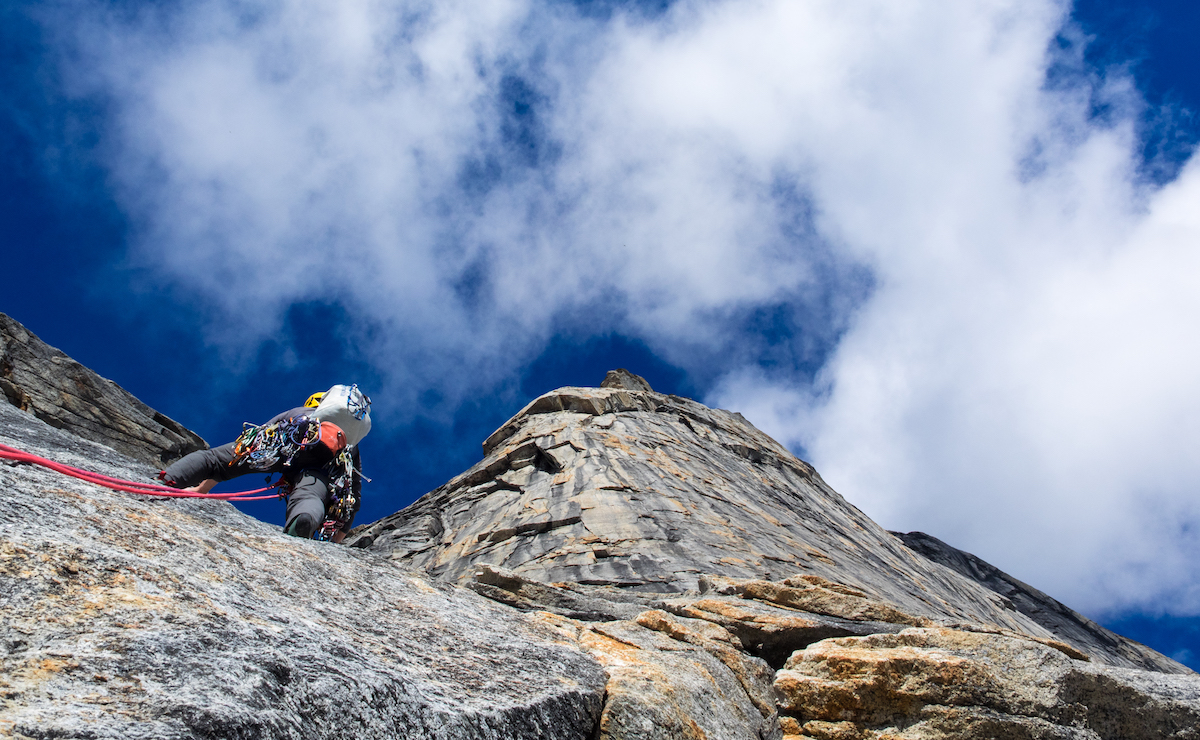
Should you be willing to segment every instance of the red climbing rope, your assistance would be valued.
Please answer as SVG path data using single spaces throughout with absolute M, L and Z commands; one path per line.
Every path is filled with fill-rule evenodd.
M 139 494 L 168 497 L 219 499 L 233 501 L 249 501 L 279 498 L 281 494 L 255 495 L 278 488 L 282 485 L 282 481 L 266 487 L 249 491 L 229 493 L 200 493 L 181 490 L 161 485 L 131 481 L 77 468 L 34 455 L 0 443 L 0 458 L 38 465 L 109 489 Z

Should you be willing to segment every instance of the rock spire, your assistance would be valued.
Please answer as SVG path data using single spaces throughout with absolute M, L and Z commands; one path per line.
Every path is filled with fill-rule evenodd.
M 349 541 L 451 582 L 469 582 L 480 565 L 500 567 L 531 581 L 615 587 L 627 591 L 680 593 L 698 589 L 703 575 L 776 582 L 798 574 L 844 585 L 924 620 L 988 624 L 1045 639 L 1060 639 L 1111 665 L 1173 671 L 1182 669 L 1177 663 L 1108 631 L 1054 601 L 1058 621 L 1037 618 L 1053 600 L 1043 594 L 1031 601 L 1033 590 L 988 565 L 995 577 L 982 579 L 886 531 L 831 489 L 814 470 L 737 414 L 709 408 L 688 399 L 656 393 L 639 377 L 622 370 L 610 372 L 601 388 L 563 387 L 535 399 L 484 442 L 484 460 L 401 512 L 356 530 Z

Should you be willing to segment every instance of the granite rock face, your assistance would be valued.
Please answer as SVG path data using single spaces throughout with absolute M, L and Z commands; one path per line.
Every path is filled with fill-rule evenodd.
M 52 426 L 108 446 L 134 459 L 161 467 L 193 451 L 208 448 L 202 438 L 166 416 L 155 411 L 111 381 L 103 378 L 40 340 L 17 321 L 0 312 L 0 391 L 9 404 L 33 415 Z
M 472 738 L 591 738 L 602 708 L 605 676 L 599 664 L 580 647 L 564 643 L 553 629 L 502 604 L 408 571 L 370 552 L 291 538 L 222 502 L 151 498 L 112 492 L 32 466 L 0 464 L 0 696 L 0 736 L 22 738 Z M 145 480 L 155 470 L 97 444 L 68 435 L 9 405 L 0 403 L 0 442 L 110 475 Z
M 623 368 L 608 371 L 605 378 L 601 383 L 600 388 L 613 388 L 647 392 L 651 392 L 652 388 L 646 379 Z
M 605 703 L 596 735 L 607 740 L 673 740 L 677 738 L 727 738 L 731 740 L 763 740 L 781 737 L 771 686 L 773 672 L 765 663 L 742 652 L 733 637 L 724 629 L 702 620 L 681 619 L 662 611 L 650 610 L 631 620 L 578 625 L 578 643 L 603 665 L 607 676 Z
M 1127 667 L 1190 672 L 1176 662 L 1115 635 L 1079 630 L 1064 634 L 1020 609 L 1003 593 L 912 550 L 834 492 L 813 469 L 737 414 L 708 408 L 689 399 L 632 389 L 646 382 L 627 372 L 613 371 L 602 388 L 562 388 L 539 397 L 488 438 L 483 461 L 399 513 L 355 530 L 348 542 L 384 554 L 448 582 L 467 583 L 481 564 L 499 567 L 532 581 L 615 587 L 626 591 L 681 592 L 698 589 L 705 574 L 743 580 L 794 595 L 790 608 L 823 614 L 819 602 L 860 600 L 870 610 L 848 618 L 904 624 L 985 624 L 1043 639 L 1063 640 L 1098 662 Z M 812 586 L 819 581 L 841 585 L 842 594 Z M 791 586 L 762 585 L 797 578 Z
M 1146 648 L 1072 623 L 1051 599 L 966 556 L 967 572 L 950 548 L 907 547 L 829 490 L 816 473 L 738 416 L 658 394 L 633 373 L 617 371 L 598 389 L 562 389 L 537 399 L 487 440 L 485 461 L 403 512 L 355 531 L 355 548 L 290 538 L 223 503 L 118 494 L 28 465 L 0 464 L 0 735 L 21 738 L 412 738 L 546 740 L 826 740 L 1052 738 L 1198 738 L 1200 677 Z M 12 406 L 0 403 L 0 442 L 109 475 L 146 480 L 157 468 L 56 428 Z

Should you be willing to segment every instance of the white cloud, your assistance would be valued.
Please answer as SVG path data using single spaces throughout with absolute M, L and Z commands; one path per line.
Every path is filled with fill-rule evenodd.
M 1140 102 L 1124 77 L 1098 80 L 1079 63 L 1077 46 L 1053 52 L 1068 9 L 1056 0 L 951 0 L 682 2 L 656 20 L 620 13 L 607 20 L 579 17 L 569 4 L 380 1 L 233 3 L 209 0 L 163 15 L 120 19 L 76 12 L 77 87 L 112 101 L 111 166 L 123 202 L 143 231 L 135 258 L 221 311 L 250 314 L 225 343 L 254 342 L 274 332 L 289 304 L 306 300 L 337 300 L 386 338 L 368 349 L 398 389 L 438 389 L 450 400 L 513 374 L 562 323 L 639 335 L 662 354 L 700 374 L 725 376 L 710 399 L 737 408 L 788 443 L 803 446 L 828 480 L 888 527 L 929 530 L 1090 611 L 1156 602 L 1184 612 L 1200 609 L 1195 529 L 1200 352 L 1189 324 L 1196 315 L 1197 166 L 1161 192 L 1137 183 L 1133 120 Z M 790 312 L 791 364 L 762 371 L 764 337 L 746 334 L 745 316 L 783 306 Z M 798 365 L 820 359 L 838 341 L 813 386 Z M 1093 97 L 1109 105 L 1106 121 L 1090 119 Z
M 928 530 L 968 547 L 1089 611 L 1121 607 L 1171 596 L 1171 608 L 1193 613 L 1198 609 L 1195 528 L 1200 516 L 1195 494 L 1200 475 L 1197 375 L 1200 350 L 1193 324 L 1200 311 L 1197 199 L 1200 195 L 1200 170 L 1193 163 L 1176 182 L 1152 197 L 1147 214 L 1124 208 L 1123 223 L 1114 223 L 1110 193 L 1085 195 L 1070 212 L 1052 192 L 1038 193 L 1043 203 L 1062 209 L 1057 215 L 1028 218 L 1013 213 L 1014 229 L 995 224 L 1000 243 L 956 256 L 953 267 L 903 254 L 881 261 L 881 287 L 825 371 L 833 390 L 827 403 L 809 411 L 816 421 L 792 433 L 805 441 L 828 479 L 892 528 Z M 1114 173 L 1095 173 L 1095 162 L 1071 163 L 1091 182 L 1121 182 Z M 888 282 L 889 267 L 902 272 L 929 272 L 922 280 Z M 1022 243 L 1033 246 L 1025 256 L 1016 255 Z

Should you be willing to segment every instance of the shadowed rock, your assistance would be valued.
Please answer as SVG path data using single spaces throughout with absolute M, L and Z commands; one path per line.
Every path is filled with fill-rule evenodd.
M 8 403 L 39 418 L 52 426 L 105 445 L 139 461 L 162 467 L 190 452 L 208 447 L 203 439 L 178 423 L 152 409 L 111 381 L 103 378 L 40 340 L 17 321 L 0 312 L 0 389 Z

